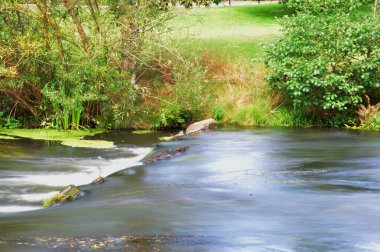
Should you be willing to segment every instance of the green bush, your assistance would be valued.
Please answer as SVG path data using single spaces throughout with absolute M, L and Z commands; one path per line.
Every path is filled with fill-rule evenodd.
M 346 116 L 353 115 L 361 101 L 363 96 L 380 87 L 380 76 L 379 72 L 380 60 L 380 23 L 378 19 L 356 15 L 348 10 L 346 5 L 340 6 L 341 1 L 336 1 L 337 6 L 331 5 L 329 12 L 320 12 L 322 4 L 313 4 L 303 9 L 295 16 L 283 18 L 280 22 L 283 28 L 283 37 L 274 43 L 266 46 L 265 59 L 267 65 L 272 71 L 268 78 L 270 88 L 282 91 L 287 99 L 293 102 L 293 107 L 316 113 L 319 117 L 329 117 L 343 114 Z M 331 4 L 333 1 L 324 0 L 317 3 Z
M 279 2 L 285 4 L 289 7 L 293 8 L 298 11 L 306 13 L 319 15 L 334 14 L 338 11 L 347 12 L 355 10 L 363 4 L 366 0 L 309 0 L 284 0 Z
M 221 1 L 215 0 L 185 0 L 181 1 L 149 0 L 134 1 L 104 0 L 99 1 L 89 0 L 63 0 L 28 1 L 34 5 L 20 4 L 20 1 L 2 0 L 0 6 L 0 95 L 9 98 L 6 105 L 17 108 L 17 116 L 38 122 L 52 121 L 52 128 L 76 129 L 97 124 L 107 127 L 118 127 L 129 126 L 137 113 L 141 108 L 141 102 L 144 92 L 144 85 L 148 80 L 144 77 L 148 71 L 159 73 L 160 69 L 155 68 L 154 62 L 159 61 L 163 53 L 174 54 L 175 47 L 167 47 L 165 34 L 168 29 L 164 24 L 174 16 L 171 11 L 177 3 L 189 7 L 193 5 L 208 5 Z M 186 89 L 176 89 L 187 95 Z M 101 8 L 99 4 L 106 5 L 110 8 Z M 172 55 L 174 59 L 179 55 Z M 24 113 L 20 114 L 21 108 Z
M 18 120 L 12 117 L 5 116 L 2 111 L 1 113 L 0 111 L 0 128 L 12 129 L 19 128 L 22 126 L 21 122 Z
M 215 107 L 214 107 L 212 111 L 213 117 L 216 120 L 220 122 L 221 121 L 222 121 L 225 115 L 225 112 L 222 106 L 217 106 Z

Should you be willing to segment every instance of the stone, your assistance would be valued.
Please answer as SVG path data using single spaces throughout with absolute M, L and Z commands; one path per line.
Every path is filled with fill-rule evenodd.
M 164 141 L 168 141 L 177 140 L 182 137 L 184 136 L 183 130 L 182 132 L 181 130 L 178 134 L 170 136 L 162 137 L 159 138 L 159 140 Z
M 91 184 L 103 184 L 105 181 L 104 177 L 99 176 L 99 177 L 92 181 Z
M 69 185 L 63 190 L 50 198 L 43 201 L 43 206 L 47 208 L 48 207 L 58 206 L 65 202 L 75 200 L 81 197 L 85 194 L 84 192 L 80 190 L 80 188 L 74 185 Z
M 181 131 L 173 137 L 175 138 L 175 139 L 183 137 L 184 135 L 183 131 Z
M 211 128 L 217 123 L 215 119 L 210 118 L 205 120 L 203 120 L 192 124 L 188 127 L 187 127 L 185 135 L 191 135 L 198 134 L 203 131 L 207 130 Z

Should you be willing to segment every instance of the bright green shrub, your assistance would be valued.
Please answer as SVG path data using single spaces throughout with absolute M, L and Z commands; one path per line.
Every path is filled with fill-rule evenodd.
M 367 2 L 364 0 L 288 0 L 280 2 L 285 4 L 289 7 L 301 12 L 305 13 L 321 15 L 329 14 L 333 14 L 337 12 L 337 11 L 348 12 L 356 9 L 364 3 L 362 2 Z
M 17 118 L 27 118 L 39 124 L 49 123 L 51 127 L 69 129 L 74 129 L 101 124 L 105 127 L 118 127 L 129 126 L 130 122 L 141 108 L 144 90 L 150 87 L 143 82 L 146 72 L 152 71 L 159 73 L 160 69 L 155 67 L 154 62 L 159 61 L 164 53 L 176 51 L 171 47 L 166 47 L 164 34 L 167 30 L 164 24 L 174 16 L 170 10 L 179 3 L 189 8 L 193 5 L 209 5 L 219 0 L 175 0 L 171 1 L 159 0 L 126 1 L 116 0 L 81 0 L 77 1 L 67 0 L 49 0 L 27 1 L 28 5 L 22 0 L 1 0 L 0 5 L 0 97 L 7 100 L 7 106 L 18 108 L 13 115 Z M 192 89 L 186 90 L 185 84 L 179 83 L 176 91 L 180 97 L 180 91 L 187 95 L 192 95 Z M 110 8 L 103 8 L 98 4 L 106 5 Z M 177 54 L 170 56 L 177 59 Z M 191 109 L 196 105 L 190 104 Z
M 265 59 L 267 65 L 272 71 L 268 78 L 270 88 L 282 91 L 295 107 L 317 112 L 320 116 L 353 113 L 361 102 L 364 95 L 380 87 L 380 76 L 379 72 L 380 60 L 380 22 L 374 18 L 357 16 L 351 12 L 346 12 L 347 8 L 337 8 L 333 16 L 327 13 L 321 15 L 310 10 L 302 12 L 295 16 L 283 18 L 281 22 L 283 29 L 283 37 L 274 43 L 266 47 Z M 328 3 L 332 1 L 318 1 Z

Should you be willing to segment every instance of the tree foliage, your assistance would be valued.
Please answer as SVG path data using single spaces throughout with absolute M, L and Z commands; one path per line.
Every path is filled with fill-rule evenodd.
M 351 6 L 358 6 L 351 1 L 326 0 L 322 1 L 305 1 L 289 0 L 289 5 L 298 6 L 299 11 L 297 15 L 283 18 L 280 22 L 283 28 L 283 37 L 276 42 L 266 47 L 265 61 L 272 72 L 268 77 L 271 88 L 282 91 L 295 107 L 316 110 L 320 116 L 327 114 L 336 114 L 355 111 L 365 95 L 370 93 L 380 87 L 380 20 L 366 16 L 357 15 Z
M 354 11 L 363 4 L 367 0 L 317 0 L 319 1 L 311 0 L 286 0 L 281 2 L 281 3 L 285 4 L 289 7 L 294 9 L 299 12 L 311 14 L 318 15 L 334 14 L 338 12 L 346 12 Z
M 8 111 L 15 114 L 17 109 L 25 114 L 33 115 L 38 123 L 42 120 L 49 121 L 56 127 L 65 128 L 77 128 L 81 125 L 95 123 L 102 119 L 106 121 L 123 120 L 132 116 L 139 98 L 144 91 L 144 87 L 138 83 L 147 70 L 159 72 L 160 68 L 153 64 L 162 51 L 173 51 L 163 44 L 162 35 L 165 31 L 165 22 L 173 17 L 170 8 L 179 4 L 189 7 L 193 5 L 207 5 L 219 1 L 207 0 L 134 0 L 82 0 L 78 1 L 64 0 L 37 0 L 33 1 L 5 0 L 0 2 L 0 92 L 2 105 L 10 107 Z

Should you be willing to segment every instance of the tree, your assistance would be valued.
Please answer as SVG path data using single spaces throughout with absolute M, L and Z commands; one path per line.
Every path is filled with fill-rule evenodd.
M 379 72 L 380 60 L 380 25 L 378 21 L 372 18 L 364 18 L 356 14 L 353 8 L 342 1 L 317 1 L 308 6 L 298 5 L 298 15 L 282 19 L 281 24 L 283 28 L 283 37 L 275 43 L 267 46 L 265 57 L 267 65 L 273 72 L 267 77 L 271 88 L 281 91 L 292 102 L 294 107 L 316 112 L 320 117 L 346 113 L 354 113 L 365 94 L 369 94 L 380 87 L 380 76 Z
M 195 5 L 208 5 L 221 1 L 215 0 L 81 0 L 77 1 L 67 0 L 34 0 L 35 5 L 28 5 L 16 0 L 3 0 L 0 4 L 0 92 L 13 108 L 20 107 L 34 116 L 35 120 L 49 119 L 53 121 L 55 127 L 68 128 L 77 128 L 81 125 L 96 121 L 94 117 L 109 114 L 111 119 L 132 115 L 142 87 L 138 85 L 139 79 L 146 70 L 160 71 L 151 64 L 157 52 L 171 49 L 162 46 L 165 23 L 174 16 L 170 9 L 179 4 L 189 8 Z M 99 3 L 105 5 L 100 8 Z

